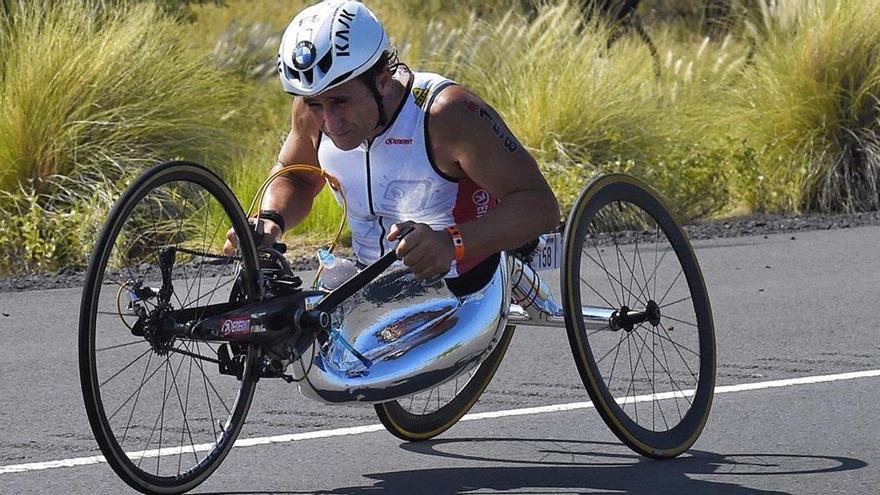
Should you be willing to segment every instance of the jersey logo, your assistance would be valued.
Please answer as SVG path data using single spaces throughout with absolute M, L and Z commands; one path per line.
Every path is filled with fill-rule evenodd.
M 419 88 L 413 88 L 412 91 L 416 105 L 421 108 L 423 108 L 427 100 L 429 93 L 427 89 Z
M 401 213 L 414 213 L 424 210 L 433 188 L 431 182 L 427 180 L 393 180 L 385 188 L 381 206 L 384 209 Z
M 472 198 L 473 201 L 476 206 L 476 217 L 478 218 L 482 216 L 487 213 L 489 208 L 490 196 L 487 191 L 482 189 L 478 189 L 473 193 Z
M 385 140 L 385 144 L 388 145 L 407 145 L 412 144 L 412 139 L 389 138 Z

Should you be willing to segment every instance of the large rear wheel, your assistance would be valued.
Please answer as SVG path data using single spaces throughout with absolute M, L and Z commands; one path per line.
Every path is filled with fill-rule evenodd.
M 696 441 L 707 420 L 712 401 L 715 378 L 715 348 L 714 327 L 708 295 L 698 262 L 684 232 L 660 197 L 643 182 L 625 175 L 609 175 L 597 179 L 585 189 L 575 204 L 568 219 L 565 243 L 565 263 L 562 269 L 562 294 L 569 341 L 583 382 L 598 412 L 614 433 L 634 451 L 651 458 L 669 458 L 681 454 Z
M 145 320 L 160 321 L 166 312 L 199 307 L 231 300 L 250 301 L 259 298 L 257 253 L 244 213 L 232 192 L 211 171 L 190 163 L 174 162 L 156 166 L 138 178 L 115 205 L 92 253 L 81 305 L 79 328 L 79 357 L 82 392 L 92 431 L 108 463 L 127 484 L 144 493 L 180 493 L 194 488 L 215 470 L 229 452 L 244 423 L 257 381 L 257 348 L 251 345 L 222 346 L 215 343 L 179 338 L 154 329 L 161 325 L 143 325 Z M 216 255 L 230 226 L 242 241 L 235 256 Z M 218 354 L 229 353 L 240 364 L 238 376 L 220 372 Z
M 506 352 L 513 334 L 515 326 L 509 324 L 504 330 L 501 338 L 494 349 L 484 361 L 450 381 L 428 390 L 403 399 L 375 405 L 376 411 L 381 422 L 389 432 L 406 441 L 417 441 L 430 439 L 442 433 L 451 427 L 468 412 L 477 401 L 493 377 Z

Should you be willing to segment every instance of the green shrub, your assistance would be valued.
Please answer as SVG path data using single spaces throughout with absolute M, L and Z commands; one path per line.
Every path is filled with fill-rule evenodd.
M 236 96 L 241 92 L 236 82 L 214 69 L 205 57 L 195 57 L 182 51 L 178 24 L 149 3 L 97 11 L 95 2 L 64 0 L 14 3 L 0 23 L 0 177 L 0 216 L 9 217 L 26 210 L 38 221 L 35 211 L 58 212 L 84 211 L 92 198 L 106 190 L 106 183 L 117 192 L 129 178 L 148 165 L 178 157 L 215 165 L 225 165 L 240 149 L 231 131 L 240 127 L 242 112 L 237 112 Z M 83 259 L 56 248 L 54 264 L 81 263 Z M 53 232 L 52 215 L 46 212 L 44 223 L 33 227 L 44 233 Z M 16 237 L 14 228 L 3 238 L 3 243 L 30 242 Z M 79 222 L 68 222 L 65 229 L 94 229 Z M 17 259 L 6 258 L 0 264 L 17 266 Z M 91 181 L 97 176 L 105 178 L 98 184 Z M 74 178 L 62 182 L 59 177 Z
M 740 193 L 758 210 L 861 211 L 880 207 L 878 188 L 880 184 L 880 105 L 880 12 L 873 3 L 850 0 L 812 0 L 798 3 L 785 2 L 765 7 L 763 24 L 754 30 L 758 43 L 753 66 L 745 73 L 745 84 L 736 92 L 737 104 L 734 108 L 731 129 L 737 132 L 750 150 L 760 150 L 739 174 L 745 180 Z M 764 184 L 755 184 L 759 177 Z

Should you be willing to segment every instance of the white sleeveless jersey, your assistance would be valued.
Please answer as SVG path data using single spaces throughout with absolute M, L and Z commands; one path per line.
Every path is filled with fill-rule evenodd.
M 353 249 L 359 261 L 366 264 L 372 263 L 395 247 L 396 243 L 387 241 L 386 237 L 392 225 L 406 221 L 424 223 L 437 230 L 482 216 L 495 201 L 486 191 L 467 179 L 457 180 L 442 173 L 433 163 L 427 129 L 428 111 L 436 95 L 444 88 L 456 83 L 437 74 L 412 72 L 403 103 L 392 117 L 386 130 L 372 141 L 347 152 L 337 148 L 329 137 L 322 134 L 319 139 L 318 156 L 320 167 L 339 180 L 347 202 Z M 484 258 L 455 261 L 446 277 L 454 277 L 469 270 Z

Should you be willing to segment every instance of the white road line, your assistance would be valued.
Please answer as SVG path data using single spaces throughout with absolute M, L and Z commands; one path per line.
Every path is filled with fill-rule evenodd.
M 880 369 L 829 375 L 814 376 L 716 387 L 715 394 L 722 394 L 783 387 L 876 377 L 880 377 Z M 234 444 L 236 448 L 252 447 L 256 446 L 342 436 L 356 435 L 385 430 L 381 424 L 369 425 L 256 438 L 240 439 Z M 467 414 L 460 421 L 469 421 L 567 411 L 592 408 L 590 401 L 488 412 Z M 103 456 L 92 456 L 34 463 L 0 466 L 0 474 L 8 474 L 97 464 L 107 462 Z M 194 446 L 185 446 L 133 452 L 128 454 L 131 459 L 152 458 L 196 451 L 202 452 L 211 450 L 213 444 L 202 444 Z M 644 402 L 690 396 L 694 395 L 694 389 L 680 392 L 668 392 L 616 399 L 618 403 Z

